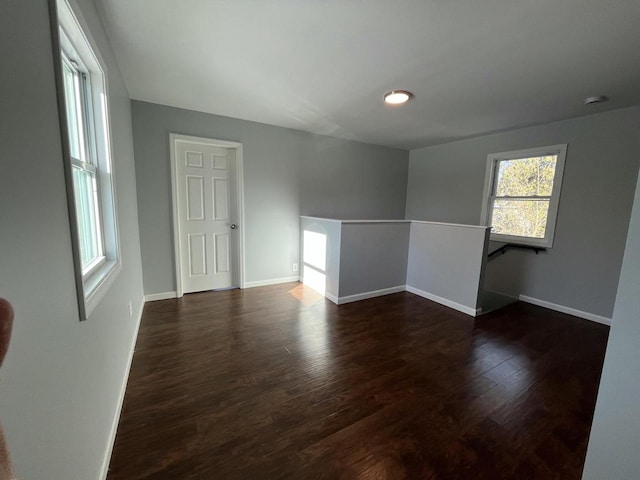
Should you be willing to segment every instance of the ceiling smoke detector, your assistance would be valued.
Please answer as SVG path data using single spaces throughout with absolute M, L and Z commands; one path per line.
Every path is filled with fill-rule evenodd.
M 410 92 L 403 90 L 393 90 L 384 94 L 384 102 L 391 105 L 398 105 L 403 104 L 407 102 L 412 99 L 414 95 Z
M 584 103 L 586 105 L 591 105 L 605 102 L 609 99 L 605 96 L 592 96 L 585 98 Z

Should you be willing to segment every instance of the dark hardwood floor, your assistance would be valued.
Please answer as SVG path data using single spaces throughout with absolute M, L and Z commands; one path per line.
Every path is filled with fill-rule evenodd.
M 163 479 L 555 479 L 580 479 L 608 334 L 608 327 L 520 302 L 475 319 L 406 292 L 337 307 L 297 283 L 267 287 L 186 295 L 182 300 L 159 301 L 146 304 L 110 469 L 108 480 Z

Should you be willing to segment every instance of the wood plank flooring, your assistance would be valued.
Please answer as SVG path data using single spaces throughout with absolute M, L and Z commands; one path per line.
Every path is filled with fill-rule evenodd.
M 112 480 L 161 479 L 519 479 L 580 479 L 608 334 L 608 327 L 520 302 L 475 319 L 406 292 L 340 306 L 336 306 L 297 283 L 266 287 L 186 295 L 183 299 L 159 301 L 146 304 L 108 478 Z

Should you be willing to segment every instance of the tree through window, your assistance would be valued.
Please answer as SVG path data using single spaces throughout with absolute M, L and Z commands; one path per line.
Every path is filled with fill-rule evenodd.
M 553 237 L 566 149 L 566 144 L 529 150 L 488 155 L 488 180 L 485 192 L 485 201 L 483 211 L 483 220 L 492 227 L 491 240 L 530 245 L 552 247 Z

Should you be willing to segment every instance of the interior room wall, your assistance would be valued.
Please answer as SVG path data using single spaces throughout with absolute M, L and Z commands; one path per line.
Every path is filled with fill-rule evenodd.
M 405 209 L 408 156 L 407 151 L 372 145 L 236 119 L 137 101 L 132 101 L 132 107 L 140 228 L 145 294 L 176 291 L 173 240 L 169 133 L 175 133 L 243 143 L 245 221 L 240 227 L 245 229 L 245 282 L 256 282 L 292 277 L 292 263 L 299 263 L 299 215 L 339 218 L 403 218 Z
M 417 221 L 413 221 L 411 225 L 409 249 L 408 253 L 407 290 L 471 315 L 476 316 L 478 311 L 483 269 L 486 261 L 488 238 L 488 229 L 483 227 L 455 224 L 447 224 Z
M 640 412 L 638 408 L 640 368 L 640 356 L 637 351 L 640 337 L 640 180 L 636 188 L 633 210 L 613 316 L 613 322 L 609 338 L 583 475 L 583 480 L 598 480 L 602 479 L 621 480 L 640 478 L 640 459 L 638 455 L 638 433 L 640 429 Z
M 487 288 L 516 296 L 520 294 L 607 318 L 611 317 L 617 288 L 639 163 L 640 139 L 640 107 L 632 107 L 435 146 L 411 151 L 410 155 L 406 218 L 410 219 L 472 224 L 480 224 L 481 207 L 488 154 L 540 146 L 567 143 L 568 148 L 553 248 L 536 256 L 532 251 L 511 251 L 488 262 L 486 277 Z
M 411 222 L 395 222 L 393 223 L 343 223 L 341 235 L 339 298 L 357 296 L 365 292 L 371 292 L 392 289 L 405 286 L 407 282 L 407 260 L 409 253 L 409 241 L 411 226 Z
M 15 310 L 13 337 L 2 371 L 0 386 L 0 419 L 5 431 L 17 478 L 57 480 L 100 478 L 109 445 L 142 305 L 143 292 L 136 205 L 136 188 L 129 98 L 92 0 L 79 0 L 80 9 L 108 67 L 112 124 L 114 169 L 121 240 L 122 270 L 104 298 L 85 322 L 79 322 L 76 300 L 55 85 L 47 0 L 9 1 L 0 2 L 0 63 L 3 67 L 0 118 L 0 295 L 13 303 Z M 128 301 L 133 302 L 134 318 L 129 318 Z

